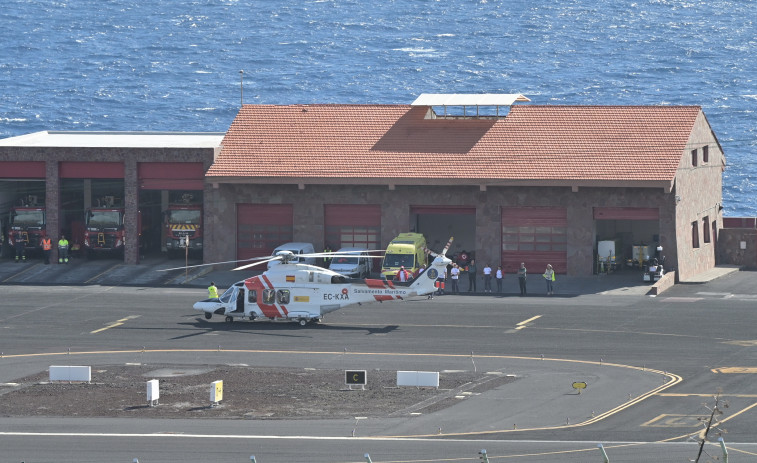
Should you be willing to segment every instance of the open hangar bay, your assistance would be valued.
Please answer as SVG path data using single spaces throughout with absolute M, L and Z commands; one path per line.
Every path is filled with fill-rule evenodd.
M 741 271 L 703 285 L 679 285 L 657 298 L 603 294 L 545 297 L 447 296 L 348 308 L 330 315 L 322 325 L 302 329 L 294 324 L 208 322 L 191 310 L 191 303 L 205 296 L 204 289 L 100 286 L 3 286 L 0 358 L 0 394 L 10 389 L 7 383 L 57 364 L 111 365 L 140 364 L 211 365 L 238 364 L 343 370 L 348 369 L 385 370 L 476 371 L 515 374 L 519 380 L 494 390 L 468 397 L 452 407 L 428 415 L 358 420 L 159 420 L 59 417 L 0 417 L 0 443 L 8 461 L 184 461 L 248 461 L 252 454 L 260 461 L 363 462 L 365 452 L 375 461 L 479 461 L 478 451 L 486 449 L 490 461 L 603 461 L 596 444 L 603 443 L 611 461 L 684 461 L 696 458 L 698 447 L 694 436 L 702 427 L 699 418 L 709 416 L 716 392 L 722 392 L 720 424 L 732 461 L 748 461 L 757 451 L 753 430 L 757 424 L 755 407 L 753 309 L 757 293 L 750 284 L 755 274 Z M 700 462 L 720 456 L 720 448 L 709 444 Z M 588 386 L 579 396 L 571 386 L 573 381 L 586 381 Z M 144 399 L 143 385 L 134 394 Z M 271 391 L 260 391 L 261 402 Z M 708 437 L 715 443 L 717 430 Z

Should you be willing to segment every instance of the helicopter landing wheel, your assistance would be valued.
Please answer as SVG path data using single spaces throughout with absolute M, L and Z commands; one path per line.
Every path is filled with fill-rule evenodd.
M 306 319 L 300 319 L 299 322 L 300 326 L 306 326 L 308 322 L 308 320 Z
M 227 323 L 232 323 L 234 319 L 232 316 L 227 316 L 226 315 L 225 320 Z
M 209 319 L 208 320 L 212 318 L 212 313 L 207 312 L 206 311 L 204 315 L 205 319 Z

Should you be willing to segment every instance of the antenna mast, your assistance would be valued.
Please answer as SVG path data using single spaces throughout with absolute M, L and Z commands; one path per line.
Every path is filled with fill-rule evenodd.
M 239 71 L 240 75 L 240 109 L 243 105 L 243 77 L 244 71 L 242 70 Z

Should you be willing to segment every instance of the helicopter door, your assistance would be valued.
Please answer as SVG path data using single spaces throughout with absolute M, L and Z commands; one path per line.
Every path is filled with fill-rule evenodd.
M 237 302 L 239 291 L 242 288 L 231 290 L 233 288 L 232 286 L 229 296 L 229 300 L 225 305 L 225 314 L 230 314 L 228 313 L 236 312 Z
M 236 309 L 232 312 L 239 313 L 244 313 L 245 309 L 245 294 L 244 296 L 245 288 L 243 287 L 239 287 L 236 296 L 236 300 L 233 306 Z

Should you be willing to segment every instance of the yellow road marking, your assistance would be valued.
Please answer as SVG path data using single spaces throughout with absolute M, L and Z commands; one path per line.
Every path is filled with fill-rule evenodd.
M 723 367 L 719 368 L 710 369 L 714 373 L 731 374 L 757 374 L 757 367 Z
M 657 396 L 666 397 L 713 397 L 717 394 L 709 393 L 661 393 Z M 720 397 L 735 398 L 757 398 L 757 394 L 730 394 L 722 393 Z
M 13 279 L 30 271 L 40 265 L 38 262 L 22 271 L 12 275 L 4 280 L 2 281 L 4 282 L 8 282 Z
M 140 316 L 138 315 L 132 315 L 118 320 L 104 327 L 90 332 L 90 334 L 95 334 L 106 330 L 115 327 L 123 325 L 124 323 L 125 322 L 131 319 L 137 318 Z
M 526 320 L 520 322 L 516 324 L 516 326 L 515 330 L 519 330 L 524 328 L 528 326 L 527 324 L 541 317 L 541 315 L 537 315 Z
M 726 422 L 757 406 L 757 401 L 741 410 L 727 417 L 718 420 L 718 426 Z M 682 439 L 687 440 L 694 435 L 692 433 L 688 433 L 683 435 L 665 439 L 656 442 L 669 442 Z M 699 438 L 702 438 L 705 431 L 705 429 L 699 430 Z
M 740 346 L 745 347 L 750 347 L 757 346 L 757 340 L 734 340 L 730 341 L 723 342 L 724 344 L 728 344 Z
M 701 427 L 702 419 L 707 418 L 702 415 L 692 415 L 670 414 L 661 414 L 653 419 L 641 424 L 642 427 Z
M 84 282 L 85 284 L 89 283 L 94 280 L 118 267 L 122 266 L 122 264 L 117 264 L 109 268 L 89 279 Z

